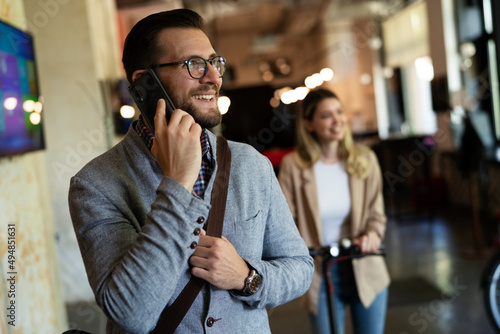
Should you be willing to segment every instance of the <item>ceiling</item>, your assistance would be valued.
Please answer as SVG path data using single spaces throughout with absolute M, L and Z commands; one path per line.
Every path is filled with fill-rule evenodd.
M 117 7 L 121 14 L 122 20 L 127 22 L 130 27 L 141 18 L 155 12 L 179 8 L 189 8 L 199 13 L 204 19 L 207 24 L 207 31 L 214 40 L 228 35 L 244 37 L 252 35 L 251 49 L 238 49 L 242 58 L 242 66 L 248 65 L 248 59 L 253 59 L 252 66 L 256 67 L 259 59 L 284 57 L 291 58 L 290 49 L 283 46 L 296 43 L 297 39 L 303 38 L 310 39 L 311 34 L 322 22 L 330 26 L 338 24 L 348 28 L 351 20 L 374 18 L 378 20 L 382 19 L 401 9 L 405 3 L 414 0 L 116 0 Z
M 188 8 L 199 12 L 217 33 L 222 33 L 228 30 L 235 31 L 254 29 L 260 34 L 308 34 L 321 20 L 340 20 L 371 17 L 385 17 L 397 10 L 410 0 L 116 0 L 117 8 L 123 10 L 139 10 L 144 7 L 165 8 Z

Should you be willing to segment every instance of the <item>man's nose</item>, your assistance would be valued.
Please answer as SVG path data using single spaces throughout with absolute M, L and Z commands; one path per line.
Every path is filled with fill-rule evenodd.
M 207 62 L 207 71 L 206 75 L 199 81 L 206 82 L 217 82 L 221 77 L 220 72 L 209 62 Z

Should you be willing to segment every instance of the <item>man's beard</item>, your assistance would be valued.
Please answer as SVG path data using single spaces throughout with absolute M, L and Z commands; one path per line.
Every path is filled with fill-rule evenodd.
M 183 110 L 189 114 L 194 118 L 195 122 L 199 124 L 203 129 L 209 129 L 221 124 L 222 116 L 219 109 L 217 103 L 215 108 L 210 108 L 207 112 L 203 112 L 198 109 L 192 102 L 189 97 L 186 99 L 180 102 L 178 106 L 176 103 L 176 107 Z M 217 92 L 214 97 L 217 102 L 218 96 L 218 89 L 215 89 Z M 191 92 L 189 95 L 190 96 L 194 95 Z
M 222 116 L 218 108 L 219 107 L 211 108 L 206 112 L 202 112 L 198 109 L 189 101 L 183 103 L 180 107 L 180 109 L 184 110 L 194 118 L 195 122 L 199 124 L 203 129 L 209 129 L 214 127 L 221 123 Z

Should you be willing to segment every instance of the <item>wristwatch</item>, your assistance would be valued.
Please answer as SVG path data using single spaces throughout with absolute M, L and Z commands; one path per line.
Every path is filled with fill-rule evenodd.
M 256 270 L 252 269 L 250 272 L 249 276 L 245 279 L 245 286 L 243 290 L 243 293 L 249 295 L 253 294 L 258 291 L 262 281 L 262 275 L 258 274 Z

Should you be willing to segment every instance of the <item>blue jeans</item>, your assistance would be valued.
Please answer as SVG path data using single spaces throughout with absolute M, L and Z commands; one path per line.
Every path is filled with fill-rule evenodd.
M 331 266 L 330 277 L 333 281 L 334 289 L 334 308 L 332 317 L 336 328 L 336 334 L 344 334 L 344 328 L 346 307 L 350 305 L 353 329 L 355 334 L 383 334 L 384 330 L 386 310 L 387 306 L 388 292 L 387 288 L 381 291 L 369 307 L 365 308 L 361 302 L 358 295 L 351 261 L 342 261 Z M 313 333 L 318 334 L 330 334 L 330 326 L 329 322 L 326 289 L 326 285 L 323 279 L 320 289 L 318 304 L 318 313 L 315 315 L 310 312 L 309 316 Z

